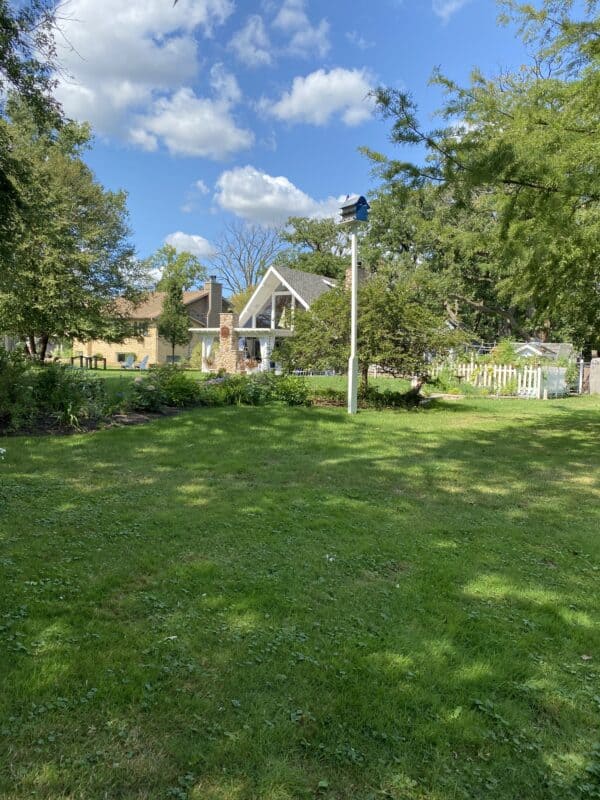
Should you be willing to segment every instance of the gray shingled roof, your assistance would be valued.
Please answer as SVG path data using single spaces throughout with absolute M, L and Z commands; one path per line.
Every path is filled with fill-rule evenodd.
M 327 277 L 294 269 L 284 266 L 276 266 L 275 270 L 296 293 L 300 297 L 310 306 L 319 297 L 332 288 L 332 284 L 336 286 L 336 281 Z

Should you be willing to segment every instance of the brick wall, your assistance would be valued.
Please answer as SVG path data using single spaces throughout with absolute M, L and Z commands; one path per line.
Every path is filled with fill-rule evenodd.
M 239 323 L 238 314 L 226 312 L 219 315 L 219 347 L 215 357 L 214 369 L 218 370 L 222 369 L 229 374 L 238 373 L 240 366 L 239 337 L 235 330 Z

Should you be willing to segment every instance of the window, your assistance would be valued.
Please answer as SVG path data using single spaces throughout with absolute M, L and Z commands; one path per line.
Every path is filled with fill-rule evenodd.
M 129 356 L 133 356 L 135 358 L 135 353 L 121 352 L 117 354 L 117 362 L 120 363 L 124 363 L 127 359 Z
M 167 355 L 166 359 L 166 363 L 177 363 L 181 361 L 181 356 L 179 355 L 171 356 L 173 355 Z

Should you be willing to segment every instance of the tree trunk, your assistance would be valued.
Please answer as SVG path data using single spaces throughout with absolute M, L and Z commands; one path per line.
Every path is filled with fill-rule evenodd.
M 368 374 L 369 364 L 364 364 L 360 366 L 360 387 L 359 394 L 366 394 L 368 387 Z
M 47 348 L 48 344 L 49 336 L 48 334 L 43 334 L 40 339 L 40 345 L 39 358 L 42 363 L 44 362 L 46 355 Z
M 172 364 L 175 364 L 175 344 L 176 343 L 172 342 Z
M 34 334 L 30 333 L 27 337 L 27 349 L 29 354 L 32 358 L 37 355 L 37 351 L 35 338 Z

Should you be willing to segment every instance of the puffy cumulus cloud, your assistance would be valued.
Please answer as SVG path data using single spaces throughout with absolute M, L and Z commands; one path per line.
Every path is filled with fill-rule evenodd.
M 445 24 L 448 21 L 452 15 L 462 9 L 470 0 L 433 0 L 432 5 L 434 13 L 442 19 Z
M 329 35 L 329 23 L 323 18 L 316 26 L 311 23 L 305 10 L 306 4 L 305 0 L 285 0 L 273 21 L 273 27 L 289 36 L 287 50 L 295 55 L 306 56 L 313 54 L 323 57 L 327 54 L 330 48 Z
M 131 109 L 140 109 L 150 102 L 157 92 L 166 92 L 191 81 L 197 71 L 198 59 L 197 32 L 211 37 L 214 28 L 223 23 L 234 9 L 233 0 L 181 0 L 175 5 L 164 0 L 104 0 L 69 0 L 61 9 L 60 33 L 57 37 L 57 57 L 61 67 L 56 94 L 70 117 L 89 120 L 102 133 L 114 133 L 123 130 L 126 112 Z
M 220 160 L 240 150 L 250 147 L 255 139 L 252 132 L 237 125 L 231 114 L 231 103 L 228 97 L 214 100 L 196 96 L 191 88 L 182 88 L 170 97 L 163 97 L 155 101 L 150 112 L 137 118 L 137 125 L 130 132 L 131 141 L 142 146 L 146 143 L 156 147 L 160 140 L 172 155 L 204 157 Z M 225 80 L 226 85 L 232 86 Z
M 280 120 L 324 125 L 333 117 L 340 117 L 346 125 L 357 125 L 370 117 L 373 111 L 374 103 L 371 97 L 372 82 L 367 70 L 336 68 L 329 71 L 320 69 L 304 77 L 301 76 L 294 78 L 291 89 L 275 102 L 261 101 L 261 107 Z
M 318 202 L 293 184 L 289 179 L 283 176 L 272 176 L 250 165 L 222 172 L 217 182 L 216 202 L 223 209 L 231 212 L 247 221 L 267 226 L 280 224 L 286 221 L 289 216 L 334 217 L 339 211 L 340 199 L 332 197 Z
M 208 240 L 199 235 L 192 234 L 188 234 L 178 231 L 168 235 L 165 239 L 165 243 L 174 247 L 178 253 L 183 252 L 188 252 L 200 259 L 204 258 L 208 258 L 214 253 L 214 249 Z
M 245 26 L 234 35 L 229 43 L 229 47 L 235 54 L 239 60 L 248 66 L 253 67 L 269 65 L 272 63 L 272 51 L 270 41 L 263 20 L 260 15 L 251 15 L 247 20 Z

